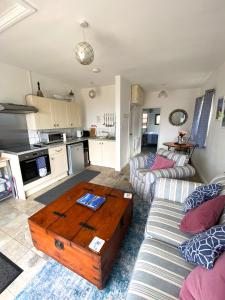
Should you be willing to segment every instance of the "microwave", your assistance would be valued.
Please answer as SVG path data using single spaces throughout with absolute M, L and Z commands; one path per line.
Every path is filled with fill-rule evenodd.
M 59 142 L 63 142 L 63 133 L 57 132 L 43 132 L 41 133 L 40 134 L 40 139 L 42 143 L 49 144 Z

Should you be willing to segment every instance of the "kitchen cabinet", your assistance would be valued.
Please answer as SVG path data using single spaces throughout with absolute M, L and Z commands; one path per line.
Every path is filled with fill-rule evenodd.
M 89 139 L 89 153 L 91 164 L 96 165 L 108 167 L 115 168 L 115 141 L 99 140 L 101 139 L 93 140 Z
M 49 154 L 51 170 L 51 177 L 58 177 L 68 172 L 68 166 L 67 157 L 66 146 L 64 145 L 61 146 L 53 147 L 49 149 Z
M 62 101 L 58 100 L 52 100 L 51 103 L 51 110 L 53 122 L 53 127 L 56 128 L 67 128 L 67 113 L 66 115 L 67 107 L 67 102 Z
M 33 113 L 26 115 L 28 129 L 33 130 L 39 130 L 61 128 L 68 128 L 81 127 L 81 118 L 80 105 L 74 101 L 69 102 L 61 100 L 58 100 L 30 95 L 25 97 L 27 104 L 34 106 L 39 110 L 37 113 Z
M 68 128 L 81 127 L 81 116 L 80 107 L 79 103 L 74 102 L 76 101 L 72 101 L 67 103 L 67 126 Z
M 38 113 L 34 113 L 28 114 L 26 116 L 28 129 L 35 130 L 50 129 L 54 128 L 52 116 L 52 108 L 51 99 L 36 96 L 28 95 L 26 98 L 27 104 L 35 107 L 38 108 Z

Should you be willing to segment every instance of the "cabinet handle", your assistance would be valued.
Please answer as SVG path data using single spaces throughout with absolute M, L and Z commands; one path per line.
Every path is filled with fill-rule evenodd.
M 53 156 L 52 158 L 51 156 L 51 160 L 54 160 Z
M 60 152 L 64 149 L 61 148 L 61 149 L 56 150 L 58 149 L 54 150 L 57 152 Z

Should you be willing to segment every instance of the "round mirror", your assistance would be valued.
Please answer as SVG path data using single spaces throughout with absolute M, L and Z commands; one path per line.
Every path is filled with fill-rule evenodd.
M 180 126 L 186 123 L 187 119 L 188 119 L 188 115 L 186 111 L 181 109 L 177 109 L 173 111 L 172 111 L 169 116 L 169 121 L 172 125 L 176 126 Z

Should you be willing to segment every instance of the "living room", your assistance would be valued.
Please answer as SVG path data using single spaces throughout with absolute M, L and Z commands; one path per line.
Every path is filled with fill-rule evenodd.
M 104 1 L 2 0 L 0 5 L 0 232 L 0 299 L 18 299 L 117 299 L 138 300 L 143 299 L 224 300 L 225 280 L 222 268 L 225 256 L 225 216 L 224 139 L 225 117 L 225 39 L 224 30 L 225 4 L 223 0 L 209 1 L 151 1 L 124 0 L 118 7 L 113 0 Z M 143 135 L 147 138 L 143 147 Z

